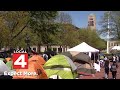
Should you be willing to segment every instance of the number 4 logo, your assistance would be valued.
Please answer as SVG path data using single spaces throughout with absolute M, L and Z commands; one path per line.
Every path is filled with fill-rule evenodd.
M 13 56 L 13 68 L 16 69 L 27 69 L 28 67 L 28 54 L 26 53 L 14 53 Z

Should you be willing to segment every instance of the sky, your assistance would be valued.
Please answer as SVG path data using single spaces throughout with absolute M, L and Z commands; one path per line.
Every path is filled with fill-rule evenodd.
M 64 11 L 64 12 L 69 14 L 72 18 L 72 22 L 73 24 L 74 25 L 80 28 L 86 28 L 88 24 L 88 15 L 91 14 L 91 13 L 96 15 L 96 27 L 98 30 L 101 29 L 101 26 L 98 24 L 100 20 L 104 13 L 104 11 Z

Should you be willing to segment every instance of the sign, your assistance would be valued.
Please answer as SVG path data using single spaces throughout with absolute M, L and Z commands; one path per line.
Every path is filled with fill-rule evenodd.
M 13 69 L 28 69 L 28 54 L 27 53 L 23 53 L 17 52 L 19 53 L 13 53 L 13 58 L 12 56 L 13 62 Z

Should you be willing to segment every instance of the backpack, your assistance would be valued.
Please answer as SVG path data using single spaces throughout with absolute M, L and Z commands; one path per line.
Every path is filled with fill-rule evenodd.
M 111 65 L 111 70 L 110 68 L 111 72 L 113 71 L 117 71 L 117 66 L 115 65 Z
M 48 55 L 47 54 L 43 54 L 43 58 L 45 59 L 46 62 L 48 59 Z

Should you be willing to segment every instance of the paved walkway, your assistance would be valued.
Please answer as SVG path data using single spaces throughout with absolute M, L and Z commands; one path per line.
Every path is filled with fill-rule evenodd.
M 96 73 L 94 76 L 84 76 L 79 79 L 104 79 L 104 68 L 101 68 L 101 71 Z M 117 77 L 117 79 L 120 79 L 120 74 L 119 76 L 120 72 L 120 61 L 118 64 L 119 68 L 118 66 Z M 109 79 L 112 79 L 112 75 L 110 71 L 109 74 Z

